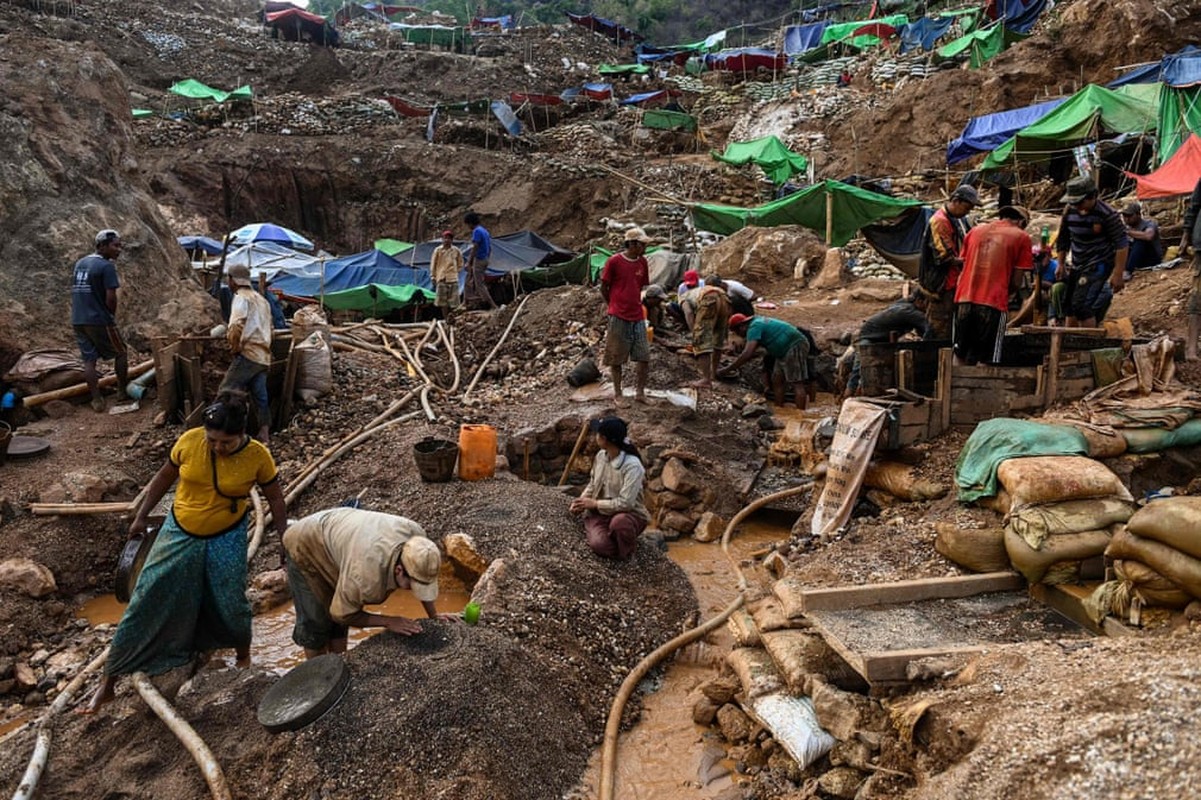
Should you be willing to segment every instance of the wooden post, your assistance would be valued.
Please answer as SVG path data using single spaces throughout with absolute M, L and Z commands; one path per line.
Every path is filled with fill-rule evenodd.
M 1058 389 L 1059 364 L 1062 345 L 1062 330 L 1056 330 L 1051 333 L 1051 341 L 1050 352 L 1045 384 L 1046 386 L 1045 407 L 1049 408 L 1055 403 Z
M 831 246 L 833 235 L 833 194 L 827 189 L 826 198 L 826 221 L 825 242 L 828 248 Z
M 946 430 L 950 428 L 952 387 L 953 353 L 952 348 L 941 348 L 939 354 L 937 380 L 937 393 L 941 405 L 940 409 L 942 430 Z
M 896 384 L 898 388 L 908 391 L 913 391 L 914 375 L 915 371 L 914 356 L 914 351 L 910 350 L 901 350 L 896 353 Z

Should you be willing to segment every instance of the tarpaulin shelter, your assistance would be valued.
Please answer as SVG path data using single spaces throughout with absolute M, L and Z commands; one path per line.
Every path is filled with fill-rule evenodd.
M 943 59 L 955 58 L 965 52 L 969 53 L 970 64 L 972 68 L 977 69 L 1000 53 L 1015 39 L 1011 36 L 1007 36 L 1006 29 L 1003 25 L 998 23 L 985 28 L 979 29 L 960 37 L 937 49 L 936 54 Z
M 736 72 L 750 72 L 760 69 L 783 71 L 787 66 L 787 57 L 782 53 L 760 48 L 737 48 L 706 55 L 704 59 L 705 68 L 712 70 Z
M 1002 166 L 1012 159 L 1032 160 L 1049 155 L 1053 151 L 1065 149 L 1100 138 L 1105 133 L 1146 133 L 1156 131 L 1159 103 L 1159 89 L 1158 85 L 1136 84 L 1113 90 L 1089 84 L 1043 118 L 1021 130 L 990 154 L 981 165 L 981 169 L 994 169 Z
M 1064 103 L 1067 98 L 1059 98 L 1024 107 L 988 114 L 970 119 L 960 136 L 947 144 L 947 165 L 953 165 L 980 153 L 989 152 L 1002 145 L 1017 132 L 1041 119 Z
M 530 231 L 519 231 L 515 233 L 492 237 L 493 250 L 489 260 L 487 274 L 494 276 L 562 263 L 570 260 L 575 256 L 574 252 L 559 247 Z M 440 245 L 441 240 L 419 243 L 399 256 L 399 260 L 402 265 L 429 269 L 434 249 Z M 464 250 L 468 244 L 457 245 Z
M 137 108 L 132 108 L 131 111 L 133 119 L 145 119 L 153 116 L 155 112 L 151 109 Z
M 489 28 L 505 30 L 509 30 L 514 28 L 514 22 L 512 14 L 495 17 L 475 17 L 471 20 L 470 27 L 474 29 L 481 28 Z
M 645 105 L 663 102 L 669 99 L 670 94 L 667 89 L 636 94 L 619 101 L 619 105 Z
M 566 11 L 566 15 L 572 23 L 579 25 L 613 40 L 619 45 L 623 42 L 636 42 L 641 41 L 645 38 L 629 28 L 614 21 L 598 17 L 592 14 L 577 15 Z
M 1160 85 L 1161 89 L 1159 114 L 1157 122 L 1159 134 L 1159 162 L 1163 163 L 1172 156 L 1188 137 L 1190 133 L 1201 133 L 1201 51 L 1186 49 L 1163 59 L 1161 63 Z
M 896 14 L 873 20 L 862 20 L 843 23 L 828 24 L 820 39 L 820 44 L 830 44 L 836 42 L 843 42 L 859 49 L 875 46 L 880 43 L 880 37 L 873 34 L 856 34 L 863 26 L 873 24 L 883 24 L 895 29 L 907 24 L 909 20 L 905 14 Z
M 225 269 L 235 265 L 245 266 L 250 271 L 252 279 L 257 280 L 259 273 L 265 274 L 269 280 L 280 272 L 293 272 L 303 274 L 307 271 L 318 269 L 319 260 L 313 256 L 297 252 L 281 244 L 270 242 L 262 242 L 242 246 L 227 253 L 225 257 Z
M 373 244 L 374 248 L 384 253 L 389 256 L 395 256 L 412 248 L 414 245 L 411 243 L 389 238 L 383 238 L 376 240 Z
M 224 249 L 222 242 L 216 240 L 206 236 L 198 235 L 193 236 L 181 236 L 177 237 L 177 241 L 182 248 L 190 253 L 199 252 L 209 256 L 220 255 Z
M 690 209 L 696 229 L 727 235 L 748 226 L 770 227 L 789 224 L 801 225 L 824 235 L 832 246 L 841 247 L 863 226 L 900 215 L 907 209 L 921 205 L 917 200 L 890 197 L 832 180 L 826 180 L 767 204 L 750 209 L 712 204 L 697 204 Z
M 263 13 L 263 22 L 265 26 L 272 28 L 277 35 L 289 41 L 306 42 L 328 46 L 335 46 L 339 44 L 339 34 L 335 27 L 324 18 L 289 4 L 268 3 Z M 270 10 L 272 6 L 289 6 L 280 10 Z
M 427 118 L 434 108 L 410 103 L 401 98 L 390 96 L 384 96 L 383 98 L 399 115 L 412 118 Z
M 1048 4 L 1048 0 L 990 0 L 984 13 L 989 19 L 1002 20 L 1005 28 L 1016 33 L 1027 35 L 1031 31 Z
M 317 297 L 323 294 L 365 286 L 372 283 L 391 286 L 411 285 L 427 289 L 433 289 L 429 269 L 404 266 L 379 251 L 372 250 L 365 254 L 359 254 L 309 265 L 302 271 L 279 272 L 270 279 L 271 288 L 295 297 Z M 370 266 L 370 253 L 391 262 L 391 266 Z
M 738 166 L 750 163 L 758 165 L 774 184 L 780 185 L 796 174 L 804 173 L 808 164 L 807 157 L 791 150 L 775 135 L 744 142 L 729 142 L 724 152 L 711 151 L 711 155 L 718 160 Z
M 597 74 L 602 76 L 617 75 L 626 75 L 631 74 L 638 75 L 649 74 L 650 68 L 642 64 L 622 64 L 618 65 L 606 64 L 602 64 L 597 67 Z
M 465 53 L 472 42 L 470 31 L 466 28 L 458 26 L 422 25 L 411 25 L 393 22 L 388 24 L 389 30 L 397 33 L 407 42 L 411 44 L 422 44 L 443 47 L 455 53 Z
M 197 80 L 189 78 L 174 84 L 167 90 L 171 93 L 183 97 L 196 100 L 210 100 L 216 103 L 223 103 L 229 100 L 253 100 L 253 90 L 248 84 L 228 92 L 210 87 Z
M 900 29 L 900 50 L 902 54 L 920 49 L 927 51 L 931 50 L 938 39 L 942 37 L 951 27 L 954 22 L 954 17 L 948 16 L 925 17 L 905 25 Z
M 795 55 L 815 48 L 822 44 L 822 37 L 829 24 L 826 20 L 802 25 L 787 26 L 784 33 L 783 50 L 787 55 Z
M 512 108 L 504 100 L 496 100 L 491 102 L 490 107 L 493 115 L 500 123 L 506 132 L 515 137 L 522 136 L 522 124 L 517 118 Z
M 1201 177 L 1201 137 L 1194 133 L 1185 142 L 1170 158 L 1157 169 L 1150 173 L 1142 176 L 1127 172 L 1127 175 L 1135 180 L 1137 185 L 1136 195 L 1142 200 L 1190 194 Z
M 918 277 L 925 236 L 930 217 L 936 212 L 933 207 L 917 206 L 906 210 L 892 220 L 866 225 L 859 231 L 878 253 L 890 263 L 912 278 Z
M 426 288 L 411 284 L 394 285 L 390 284 L 371 283 L 352 288 L 325 293 L 322 301 L 324 306 L 334 310 L 349 310 L 363 312 L 372 317 L 378 317 L 399 309 L 416 304 L 434 302 L 435 293 Z
M 1137 67 L 1106 84 L 1106 88 L 1114 89 L 1133 83 L 1157 83 L 1162 82 L 1177 86 L 1189 86 L 1201 83 L 1201 49 L 1193 45 L 1187 45 L 1175 53 L 1167 55 L 1158 61 Z
M 477 99 L 452 103 L 438 104 L 437 109 L 456 116 L 485 116 L 492 113 L 491 101 L 487 99 Z
M 659 109 L 645 111 L 641 118 L 641 126 L 648 128 L 662 130 L 680 130 L 694 132 L 698 129 L 697 118 L 685 113 Z
M 882 22 L 872 22 L 864 25 L 852 32 L 851 36 L 852 40 L 865 36 L 873 36 L 883 40 L 891 38 L 897 34 L 897 28 Z
M 607 101 L 613 99 L 612 85 L 608 83 L 584 83 L 582 92 L 588 99 L 596 101 Z

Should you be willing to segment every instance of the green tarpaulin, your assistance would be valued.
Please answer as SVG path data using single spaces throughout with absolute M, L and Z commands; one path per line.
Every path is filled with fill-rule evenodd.
M 195 79 L 186 79 L 171 86 L 169 91 L 174 94 L 192 99 L 205 100 L 211 100 L 220 104 L 231 99 L 237 100 L 242 99 L 249 100 L 253 98 L 252 88 L 247 84 L 229 92 L 226 92 L 206 85 Z
M 389 238 L 382 238 L 374 242 L 374 248 L 379 251 L 389 256 L 394 256 L 400 253 L 411 249 L 414 245 L 410 243 Z
M 820 40 L 820 45 L 825 45 L 835 42 L 845 42 L 857 48 L 861 49 L 877 45 L 880 41 L 879 37 L 872 35 L 863 35 L 849 38 L 857 30 L 867 25 L 882 24 L 897 28 L 907 24 L 909 20 L 903 13 L 882 18 L 832 24 L 825 29 Z
M 998 23 L 987 28 L 974 31 L 952 41 L 936 50 L 937 56 L 946 59 L 953 58 L 966 51 L 970 51 L 971 68 L 977 69 L 1004 50 L 1008 43 L 1005 27 Z
M 1201 86 L 1194 86 L 1178 88 L 1159 83 L 1160 89 L 1157 123 L 1159 138 L 1158 163 L 1162 165 L 1174 154 L 1193 132 L 1201 133 Z
M 134 119 L 143 119 L 148 118 L 154 115 L 154 111 L 150 109 L 136 108 L 132 108 L 132 115 Z
M 615 75 L 632 74 L 641 75 L 650 73 L 650 67 L 640 64 L 624 64 L 620 65 L 602 64 L 597 67 L 598 75 Z
M 790 150 L 777 136 L 769 136 L 745 142 L 730 142 L 724 152 L 711 151 L 711 155 L 718 160 L 735 165 L 754 163 L 762 168 L 763 172 L 777 185 L 784 183 L 793 175 L 805 172 L 808 162 L 805 156 Z
M 1011 160 L 1035 160 L 1054 151 L 1072 147 L 1095 139 L 1105 132 L 1116 134 L 1155 132 L 1159 110 L 1160 84 L 1132 84 L 1112 90 L 1096 85 L 1088 85 L 1041 119 L 1022 130 L 991 153 L 981 165 L 981 169 L 997 169 Z
M 1056 425 L 1006 418 L 994 418 L 979 423 L 965 444 L 957 460 L 955 478 L 958 489 L 958 500 L 965 503 L 996 495 L 998 490 L 997 469 L 1002 461 L 1019 457 L 1088 455 L 1088 441 L 1076 428 L 1066 425 Z
M 685 113 L 665 110 L 646 110 L 642 116 L 641 123 L 644 127 L 663 130 L 674 130 L 697 131 L 697 119 Z
M 414 303 L 431 302 L 436 298 L 434 293 L 414 285 L 385 286 L 373 283 L 324 295 L 324 305 L 335 310 L 350 310 L 366 312 L 375 317 Z
M 422 26 L 411 26 L 394 23 L 390 25 L 390 30 L 398 33 L 408 42 L 412 44 L 427 44 L 450 48 L 454 52 L 464 52 L 471 43 L 472 39 L 470 32 L 462 27 Z
M 587 282 L 591 273 L 589 256 L 585 253 L 580 255 L 565 263 L 522 270 L 519 274 L 520 285 L 524 291 L 531 291 L 545 287 L 572 284 L 583 284 Z
M 749 209 L 711 204 L 698 204 L 690 209 L 696 229 L 727 235 L 750 225 L 765 227 L 792 224 L 804 226 L 824 236 L 827 228 L 827 205 L 833 210 L 830 245 L 838 247 L 845 245 L 862 226 L 884 219 L 896 217 L 907 209 L 920 205 L 919 201 L 912 199 L 893 198 L 836 181 L 828 180 L 759 207 Z
M 583 254 L 588 259 L 590 279 L 594 282 L 598 282 L 605 263 L 615 252 L 599 247 L 595 247 L 590 254 Z M 647 249 L 646 254 L 651 254 L 663 248 L 656 246 Z

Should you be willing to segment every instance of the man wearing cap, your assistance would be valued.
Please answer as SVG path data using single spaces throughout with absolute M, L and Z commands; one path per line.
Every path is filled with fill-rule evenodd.
M 760 316 L 749 317 L 742 314 L 733 314 L 728 321 L 729 329 L 745 340 L 744 350 L 729 365 L 719 370 L 718 375 L 734 375 L 739 368 L 757 355 L 761 346 L 766 354 L 764 368 L 765 383 L 771 388 L 773 401 L 778 406 L 783 406 L 785 398 L 785 383 L 790 384 L 794 391 L 796 407 L 803 410 L 807 407 L 810 379 L 808 361 L 810 350 L 810 339 L 795 326 L 781 320 Z
M 1163 263 L 1164 249 L 1157 223 L 1153 219 L 1141 217 L 1141 203 L 1135 201 L 1127 204 L 1121 213 L 1130 243 L 1123 277 L 1124 281 L 1129 281 L 1136 270 L 1148 268 Z
M 690 270 L 684 272 L 681 283 L 677 286 L 677 298 L 682 299 L 685 294 L 694 289 L 705 286 L 705 282 L 701 279 L 697 270 Z
M 1068 325 L 1094 326 L 1100 321 L 1112 300 L 1112 294 L 1123 288 L 1129 242 L 1126 227 L 1117 211 L 1099 199 L 1096 185 L 1092 178 L 1082 176 L 1070 180 L 1061 202 L 1066 205 L 1055 244 L 1059 262 L 1057 278 L 1066 282 L 1065 310 L 1068 316 Z M 1067 258 L 1069 251 L 1072 257 L 1070 267 Z
M 435 303 L 443 319 L 448 317 L 449 313 L 459 307 L 459 274 L 464 264 L 461 252 L 453 244 L 453 230 L 442 231 L 441 245 L 434 249 L 431 261 L 431 271 L 436 293 Z
M 701 285 L 686 292 L 681 299 L 680 304 L 688 328 L 691 332 L 693 354 L 701 358 L 701 379 L 690 384 L 697 388 L 710 388 L 729 332 L 728 322 L 731 311 L 729 299 L 724 289 L 713 286 Z
M 646 403 L 645 390 L 650 354 L 646 322 L 641 294 L 643 287 L 649 283 L 649 266 L 644 254 L 649 237 L 638 227 L 627 229 L 624 235 L 625 249 L 606 260 L 601 275 L 600 291 L 607 304 L 607 324 L 603 362 L 609 368 L 614 390 L 615 404 L 623 406 L 622 367 L 627 360 L 635 362 L 635 400 L 640 403 Z
M 258 425 L 256 439 L 265 444 L 269 443 L 270 411 L 267 384 L 267 375 L 271 364 L 272 318 L 270 306 L 266 298 L 253 289 L 248 266 L 244 264 L 234 264 L 227 269 L 227 279 L 232 295 L 230 316 L 227 329 L 227 339 L 233 358 L 220 387 L 219 392 L 235 389 L 246 391 L 255 402 Z
M 437 545 L 426 537 L 420 525 L 404 517 L 354 508 L 341 507 L 318 512 L 290 524 L 282 539 L 287 556 L 287 573 L 296 611 L 293 640 L 305 649 L 306 658 L 346 651 L 348 627 L 382 627 L 404 636 L 421 632 L 420 623 L 410 618 L 364 611 L 365 606 L 382 604 L 395 589 L 410 589 L 431 619 L 454 619 L 453 615 L 439 615 L 435 608 L 441 559 Z
M 464 222 L 472 228 L 471 249 L 466 264 L 467 272 L 464 299 L 468 308 L 477 308 L 485 306 L 492 309 L 498 308 L 486 284 L 486 271 L 490 258 L 492 243 L 490 233 L 481 223 L 481 219 L 478 213 L 471 211 L 464 216 Z
M 1193 190 L 1183 221 L 1183 232 L 1180 248 L 1181 257 L 1192 249 L 1192 285 L 1188 305 L 1188 332 L 1185 350 L 1185 358 L 1189 361 L 1197 361 L 1197 342 L 1201 332 L 1201 254 L 1196 247 L 1201 243 L 1201 179 L 1199 179 Z
M 1032 242 L 1024 230 L 1029 221 L 1029 212 L 1021 206 L 1006 206 L 1000 209 L 998 220 L 972 229 L 965 239 L 963 250 L 964 263 L 955 294 L 955 316 L 953 328 L 954 355 L 957 362 L 971 366 L 981 361 L 992 364 L 1000 361 L 1011 291 L 1020 285 L 1021 271 L 1033 270 Z
M 744 284 L 737 280 L 725 278 L 716 275 L 712 275 L 704 281 L 706 285 L 714 286 L 725 290 L 733 312 L 752 317 L 755 313 L 753 305 L 755 292 Z
M 636 548 L 638 538 L 649 520 L 649 514 L 642 501 L 646 473 L 638 449 L 628 438 L 627 424 L 618 416 L 592 421 L 590 426 L 598 448 L 589 483 L 580 496 L 570 503 L 570 513 L 583 513 L 585 534 L 588 545 L 598 556 L 627 560 Z
M 933 330 L 933 338 L 944 339 L 950 336 L 955 292 L 963 261 L 961 255 L 963 242 L 971 225 L 967 214 L 980 203 L 976 190 L 971 185 L 961 185 L 954 190 L 947 202 L 932 215 L 928 224 L 927 234 L 932 260 L 927 273 L 919 276 L 920 283 L 930 298 L 926 313 Z
M 91 407 L 98 412 L 105 411 L 105 403 L 101 393 L 96 366 L 99 359 L 113 359 L 118 382 L 118 394 L 123 397 L 128 380 L 128 367 L 126 347 L 116 325 L 119 279 L 113 262 L 120 255 L 123 246 L 119 232 L 106 228 L 96 234 L 95 241 L 95 252 L 76 261 L 73 272 L 72 297 L 72 324 L 83 363 L 84 377 L 91 394 Z
M 668 301 L 668 297 L 664 289 L 657 284 L 649 284 L 642 293 L 642 303 L 644 310 L 644 316 L 649 328 L 653 328 L 661 332 L 665 314 L 665 305 Z

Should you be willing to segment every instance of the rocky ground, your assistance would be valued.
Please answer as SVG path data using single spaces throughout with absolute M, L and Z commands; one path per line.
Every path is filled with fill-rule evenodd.
M 347 47 L 334 51 L 272 41 L 253 22 L 254 3 L 232 0 L 181 7 L 103 0 L 80 4 L 0 0 L 1 173 L 0 310 L 0 370 L 32 346 L 71 346 L 60 322 L 64 267 L 84 252 L 91 230 L 112 225 L 125 231 L 123 320 L 139 357 L 148 357 L 154 335 L 208 330 L 217 316 L 171 239 L 178 233 L 217 232 L 265 217 L 299 229 L 337 253 L 365 249 L 379 236 L 419 239 L 479 209 L 495 233 L 530 227 L 565 247 L 614 246 L 623 224 L 640 223 L 661 243 L 691 247 L 681 204 L 698 200 L 747 205 L 768 199 L 756 173 L 719 165 L 704 152 L 731 139 L 775 133 L 816 158 L 819 178 L 855 172 L 898 176 L 898 190 L 935 200 L 946 183 L 941 148 L 971 115 L 1018 105 L 1079 80 L 1109 81 L 1114 70 L 1196 39 L 1198 20 L 1159 3 L 1062 2 L 1035 35 L 980 71 L 944 70 L 875 55 L 853 63 L 854 88 L 838 91 L 819 69 L 776 82 L 739 83 L 722 76 L 673 79 L 702 122 L 705 144 L 638 131 L 635 111 L 563 109 L 518 145 L 475 118 L 448 121 L 434 144 L 423 142 L 424 121 L 397 118 L 380 99 L 389 94 L 422 105 L 521 91 L 556 93 L 622 56 L 612 45 L 573 26 L 542 27 L 490 43 L 485 57 L 404 49 L 377 32 L 350 25 Z M 711 538 L 740 506 L 785 416 L 764 416 L 753 373 L 700 395 L 695 410 L 663 404 L 623 411 L 649 465 L 654 534 L 627 566 L 592 559 L 554 484 L 567 466 L 570 484 L 583 481 L 591 451 L 568 463 L 582 421 L 613 409 L 609 398 L 573 399 L 563 376 L 599 348 L 604 314 L 594 289 L 547 289 L 533 295 L 471 397 L 434 398 L 435 419 L 387 429 L 328 470 L 293 506 L 299 516 L 359 495 L 368 507 L 413 516 L 439 538 L 469 534 L 487 572 L 458 571 L 488 609 L 478 628 L 430 623 L 420 638 L 374 637 L 348 655 L 354 684 L 337 711 L 300 734 L 267 735 L 252 714 L 274 676 L 265 669 L 206 669 L 179 692 L 178 707 L 214 749 L 238 797 L 563 797 L 581 777 L 620 678 L 643 655 L 696 620 L 699 608 L 686 574 L 659 551 L 664 538 Z M 1149 635 L 1119 642 L 1058 638 L 996 647 L 971 666 L 911 693 L 878 699 L 859 721 L 866 735 L 802 772 L 765 733 L 724 713 L 727 748 L 745 783 L 728 797 L 1185 796 L 1195 781 L 1196 623 L 1179 616 L 1161 618 Z M 152 404 L 133 414 L 98 417 L 83 405 L 49 403 L 20 431 L 52 442 L 47 457 L 0 466 L 0 552 L 46 565 L 55 581 L 37 594 L 0 588 L 0 725 L 36 717 L 111 634 L 74 617 L 82 602 L 107 592 L 125 528 L 118 517 L 33 518 L 29 502 L 129 500 L 161 464 L 180 428 L 156 425 Z M 705 250 L 705 268 L 743 279 L 777 307 L 769 313 L 812 329 L 825 350 L 901 292 L 862 241 L 844 248 L 848 269 L 821 290 L 807 285 L 826 258 L 820 237 L 797 228 L 743 231 Z M 808 496 L 788 507 L 802 522 L 770 548 L 810 585 L 839 585 L 960 573 L 933 548 L 936 525 L 980 526 L 992 513 L 959 506 L 950 495 L 914 503 L 874 490 L 845 536 L 822 542 L 805 536 Z M 183 752 L 126 689 L 102 716 L 60 719 L 43 797 L 203 797 L 203 783 Z M 335 359 L 335 393 L 299 413 L 271 444 L 286 483 L 316 456 L 415 385 L 391 357 L 356 351 Z M 507 470 L 488 483 L 421 484 L 412 466 L 411 445 L 428 435 L 455 440 L 460 423 L 496 425 Z M 1113 316 L 1130 316 L 1138 335 L 1184 335 L 1188 276 L 1180 269 L 1140 275 L 1115 301 Z M 252 83 L 255 103 L 193 120 L 130 120 L 130 106 L 169 110 L 168 86 L 190 76 L 225 89 Z M 508 326 L 513 310 L 464 317 L 455 337 L 467 381 Z M 948 486 L 963 434 L 950 434 L 906 453 L 921 478 Z M 670 334 L 656 340 L 650 388 L 677 391 L 697 374 Z M 0 787 L 13 790 L 33 744 L 27 730 L 0 747 Z M 270 536 L 252 566 L 261 585 L 271 582 L 279 547 Z M 443 352 L 426 361 L 445 385 L 451 374 Z M 1154 207 L 1171 239 L 1179 209 Z M 800 480 L 783 470 L 758 492 Z M 1136 480 L 1177 483 L 1169 468 Z M 833 397 L 821 394 L 815 411 L 837 414 Z M 1182 364 L 1178 376 L 1195 386 L 1198 367 Z

